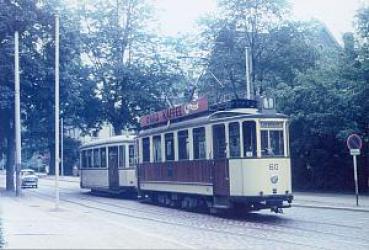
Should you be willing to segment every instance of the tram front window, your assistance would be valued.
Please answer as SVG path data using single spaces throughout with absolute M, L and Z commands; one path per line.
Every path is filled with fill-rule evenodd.
M 284 142 L 283 131 L 281 130 L 262 130 L 261 133 L 261 138 L 262 156 L 284 156 Z
M 229 145 L 230 157 L 233 158 L 240 157 L 240 127 L 238 122 L 234 122 L 229 124 Z
M 256 157 L 256 123 L 253 121 L 247 121 L 243 122 L 243 139 L 244 153 L 244 157 Z

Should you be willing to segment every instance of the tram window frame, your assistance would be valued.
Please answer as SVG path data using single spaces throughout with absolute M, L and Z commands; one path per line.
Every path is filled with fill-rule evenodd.
M 165 157 L 165 161 L 174 161 L 174 149 L 175 151 L 174 144 L 174 133 L 167 133 L 165 134 L 164 135 Z
M 153 137 L 153 162 L 156 163 L 162 162 L 162 146 L 161 144 L 162 140 L 161 135 L 156 135 L 154 136 Z
M 93 162 L 92 167 L 95 168 L 100 168 L 101 163 L 100 154 L 100 148 L 94 148 L 93 151 Z
M 229 144 L 229 158 L 237 158 L 241 157 L 241 131 L 239 122 L 232 122 L 228 124 Z M 237 125 L 235 127 L 237 132 L 233 134 L 232 127 L 233 125 Z M 239 141 L 237 141 L 235 143 L 235 139 Z M 235 150 L 236 148 L 236 152 Z
M 196 127 L 198 128 L 193 128 L 192 132 L 193 136 L 193 156 L 194 160 L 199 160 L 206 159 L 206 132 L 205 127 Z
M 119 145 L 118 148 L 118 168 L 124 168 L 128 167 L 126 165 L 126 145 Z
M 189 131 L 187 130 L 181 130 L 177 132 L 177 136 L 178 146 L 177 150 L 178 154 L 178 160 L 189 160 L 189 149 L 190 151 L 189 144 Z
M 283 129 L 269 128 L 265 128 L 260 130 L 261 146 L 261 156 L 264 157 L 274 157 L 278 158 L 281 157 L 285 157 L 285 152 L 284 148 L 285 140 L 285 132 Z M 277 134 L 277 135 L 279 143 L 278 148 L 273 147 L 277 144 L 274 144 L 274 138 L 271 134 Z
M 257 156 L 257 142 L 256 125 L 256 121 L 252 120 L 242 121 L 243 143 L 244 154 L 243 157 L 248 158 L 256 158 Z M 249 150 L 246 149 L 248 148 Z
M 151 152 L 150 153 L 151 148 L 150 141 L 150 137 L 144 137 L 146 138 L 142 138 L 142 162 L 146 163 L 150 162 L 150 158 Z
M 130 144 L 129 146 L 128 144 L 128 151 L 129 163 L 129 167 L 133 167 L 135 164 L 135 146 L 134 144 Z
M 102 168 L 106 168 L 107 166 L 107 160 L 106 147 L 102 148 L 101 147 L 100 152 L 101 163 L 100 167 Z

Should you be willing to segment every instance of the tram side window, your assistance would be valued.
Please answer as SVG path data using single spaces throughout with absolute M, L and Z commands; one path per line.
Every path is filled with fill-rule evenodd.
M 101 157 L 101 168 L 106 168 L 106 148 L 102 148 L 100 149 Z
M 247 157 L 256 157 L 256 123 L 253 121 L 247 121 L 243 122 L 243 136 L 244 156 Z
M 150 162 L 150 139 L 148 136 L 147 138 L 143 138 L 142 141 L 143 153 L 142 151 L 143 157 L 143 162 Z
M 179 160 L 185 160 L 189 159 L 189 145 L 188 136 L 188 132 L 187 130 L 183 130 L 178 132 L 178 156 Z
M 154 162 L 160 162 L 162 161 L 161 156 L 161 137 L 160 135 L 158 136 L 154 136 L 153 139 L 154 155 Z
M 233 158 L 240 157 L 240 127 L 238 122 L 234 122 L 229 124 L 229 142 L 230 158 Z
M 81 154 L 81 162 L 82 160 L 81 164 L 81 168 L 87 168 L 86 163 L 86 152 L 84 149 Z
M 165 151 L 166 161 L 173 161 L 174 159 L 174 138 L 173 133 L 169 133 L 165 134 Z
M 206 145 L 205 132 L 205 128 L 203 127 L 199 128 L 194 128 L 193 131 L 193 145 L 194 155 L 194 159 L 205 159 L 206 157 Z
M 261 133 L 261 139 L 262 155 L 265 156 L 283 156 L 284 154 L 284 140 L 283 131 L 281 130 L 262 130 Z
M 93 154 L 93 167 L 95 168 L 99 168 L 101 164 L 100 151 L 99 153 L 100 149 L 94 149 Z
M 119 152 L 118 167 L 120 168 L 124 168 L 126 164 L 125 163 L 125 158 L 126 160 L 125 153 L 125 145 L 121 145 L 120 147 L 119 145 Z
M 91 164 L 92 150 L 87 150 L 86 153 L 86 168 L 91 168 Z
M 135 154 L 134 150 L 135 146 L 133 145 L 129 145 L 129 164 L 130 168 L 132 166 L 134 166 L 135 160 Z

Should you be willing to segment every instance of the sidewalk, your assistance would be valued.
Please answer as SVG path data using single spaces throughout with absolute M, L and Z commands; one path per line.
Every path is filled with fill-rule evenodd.
M 369 195 L 359 195 L 359 207 L 356 206 L 356 198 L 354 194 L 323 193 L 301 192 L 294 192 L 294 200 L 291 206 L 298 207 L 318 208 L 329 209 L 337 209 L 351 211 L 365 212 L 369 212 Z
M 135 226 L 136 221 L 126 217 L 117 218 L 105 213 L 78 206 L 72 204 L 64 203 L 61 209 L 55 211 L 53 200 L 49 200 L 32 195 L 25 194 L 21 199 L 14 197 L 14 193 L 9 193 L 0 189 L 0 214 L 6 249 L 124 249 L 181 249 L 186 248 L 186 246 L 174 240 L 161 237 L 160 235 L 147 232 Z M 136 224 L 139 226 L 142 228 L 142 224 Z

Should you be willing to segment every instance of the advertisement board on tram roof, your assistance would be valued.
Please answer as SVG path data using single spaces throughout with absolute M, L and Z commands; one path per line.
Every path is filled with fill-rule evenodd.
M 206 111 L 208 111 L 209 107 L 208 100 L 206 97 L 203 97 L 191 102 L 183 105 L 170 108 L 160 111 L 141 117 L 140 122 L 141 127 L 146 127 L 157 124 L 164 123 L 168 121 L 195 114 L 200 113 Z

